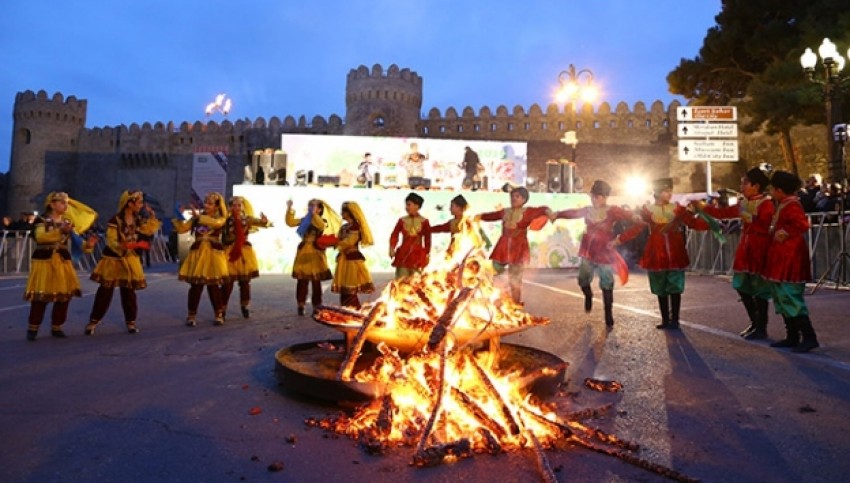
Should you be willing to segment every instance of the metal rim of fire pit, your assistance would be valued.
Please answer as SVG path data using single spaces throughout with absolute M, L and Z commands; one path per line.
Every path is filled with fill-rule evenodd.
M 329 402 L 364 401 L 379 397 L 383 388 L 377 384 L 337 380 L 336 375 L 346 354 L 341 350 L 331 350 L 330 347 L 342 349 L 345 342 L 341 340 L 305 342 L 282 348 L 275 354 L 276 364 L 275 371 L 279 381 L 285 388 L 304 395 Z M 499 356 L 500 366 L 507 367 L 513 364 L 521 364 L 527 372 L 539 375 L 525 380 L 525 389 L 539 396 L 543 396 L 554 393 L 559 383 L 563 381 L 568 364 L 555 355 L 535 348 L 502 342 L 499 346 Z M 354 372 L 370 366 L 377 356 L 377 351 L 364 351 Z

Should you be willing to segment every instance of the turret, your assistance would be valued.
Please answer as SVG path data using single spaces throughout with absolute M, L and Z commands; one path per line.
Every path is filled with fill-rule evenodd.
M 351 70 L 347 76 L 346 93 L 346 119 L 343 134 L 352 135 L 398 136 L 417 136 L 417 125 L 422 104 L 422 78 L 410 69 L 401 69 L 393 63 L 384 74 L 381 65 L 375 64 L 371 71 L 364 66 Z

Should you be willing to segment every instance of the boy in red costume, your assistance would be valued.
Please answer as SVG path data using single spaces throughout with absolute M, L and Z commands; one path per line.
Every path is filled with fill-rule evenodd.
M 490 258 L 493 262 L 495 270 L 500 274 L 508 270 L 511 295 L 514 302 L 522 304 L 521 290 L 523 270 L 530 260 L 530 249 L 527 234 L 528 229 L 541 229 L 552 213 L 548 207 L 524 207 L 530 196 L 528 190 L 523 187 L 516 187 L 510 190 L 510 208 L 502 209 L 477 215 L 477 220 L 488 221 L 503 221 L 502 233 L 493 250 Z M 542 225 L 537 226 L 542 219 Z
M 804 297 L 805 283 L 811 279 L 810 260 L 805 235 L 809 227 L 809 223 L 799 199 L 795 194 L 801 188 L 801 180 L 791 173 L 777 170 L 771 178 L 771 194 L 777 205 L 769 227 L 770 241 L 763 275 L 770 283 L 776 312 L 783 317 L 787 334 L 785 339 L 771 344 L 772 347 L 790 347 L 795 352 L 807 352 L 820 346 L 812 326 Z
M 698 219 L 684 207 L 676 203 L 671 203 L 673 183 L 671 177 L 654 180 L 653 193 L 656 203 L 644 205 L 639 215 L 649 227 L 649 234 L 643 254 L 638 264 L 648 272 L 651 293 L 657 296 L 662 322 L 655 328 L 664 329 L 678 329 L 681 298 L 685 284 L 685 271 L 690 264 L 682 228 L 683 225 L 696 229 L 705 230 L 709 228 L 704 221 Z
M 614 322 L 612 311 L 613 301 L 614 273 L 615 269 L 624 285 L 628 278 L 628 267 L 614 247 L 636 236 L 643 227 L 642 223 L 636 226 L 637 230 L 631 229 L 619 236 L 614 234 L 614 224 L 620 221 L 634 222 L 635 214 L 620 207 L 607 205 L 607 199 L 611 191 L 610 185 L 602 180 L 596 180 L 591 189 L 591 206 L 561 211 L 553 214 L 550 220 L 584 218 L 587 228 L 582 238 L 578 254 L 582 259 L 579 270 L 578 283 L 585 297 L 584 308 L 589 313 L 592 308 L 592 292 L 591 285 L 594 273 L 599 275 L 599 287 L 602 291 L 606 326 L 613 326 Z
M 740 241 L 736 250 L 733 268 L 732 286 L 738 293 L 749 317 L 750 325 L 739 334 L 748 340 L 763 339 L 767 338 L 768 302 L 771 296 L 771 286 L 761 275 L 764 269 L 770 238 L 768 232 L 774 212 L 774 206 L 770 197 L 764 194 L 770 183 L 766 174 L 760 168 L 752 168 L 741 180 L 741 193 L 743 197 L 736 206 L 718 207 L 708 205 L 700 207 L 709 215 L 721 219 L 735 219 L 740 218 L 743 224 Z
M 400 279 L 422 271 L 424 267 L 428 265 L 431 245 L 431 229 L 428 221 L 418 213 L 424 201 L 422 197 L 415 193 L 411 193 L 405 199 L 407 216 L 400 218 L 391 234 L 389 255 L 393 260 L 392 266 L 396 267 L 395 278 Z M 397 244 L 401 237 L 401 245 Z

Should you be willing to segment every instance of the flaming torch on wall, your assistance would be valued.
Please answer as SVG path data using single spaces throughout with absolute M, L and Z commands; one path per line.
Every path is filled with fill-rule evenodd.
M 214 112 L 219 112 L 225 116 L 229 113 L 232 107 L 232 99 L 228 97 L 223 93 L 217 95 L 214 101 L 210 103 L 206 106 L 205 113 L 207 116 L 211 116 Z

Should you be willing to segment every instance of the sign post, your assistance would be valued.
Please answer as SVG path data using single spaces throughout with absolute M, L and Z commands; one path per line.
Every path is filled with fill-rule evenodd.
M 733 106 L 685 106 L 677 108 L 677 116 L 678 156 L 680 161 L 706 161 L 706 193 L 711 193 L 712 178 L 711 167 L 711 161 L 724 162 L 735 162 L 739 161 L 737 118 L 737 108 Z

